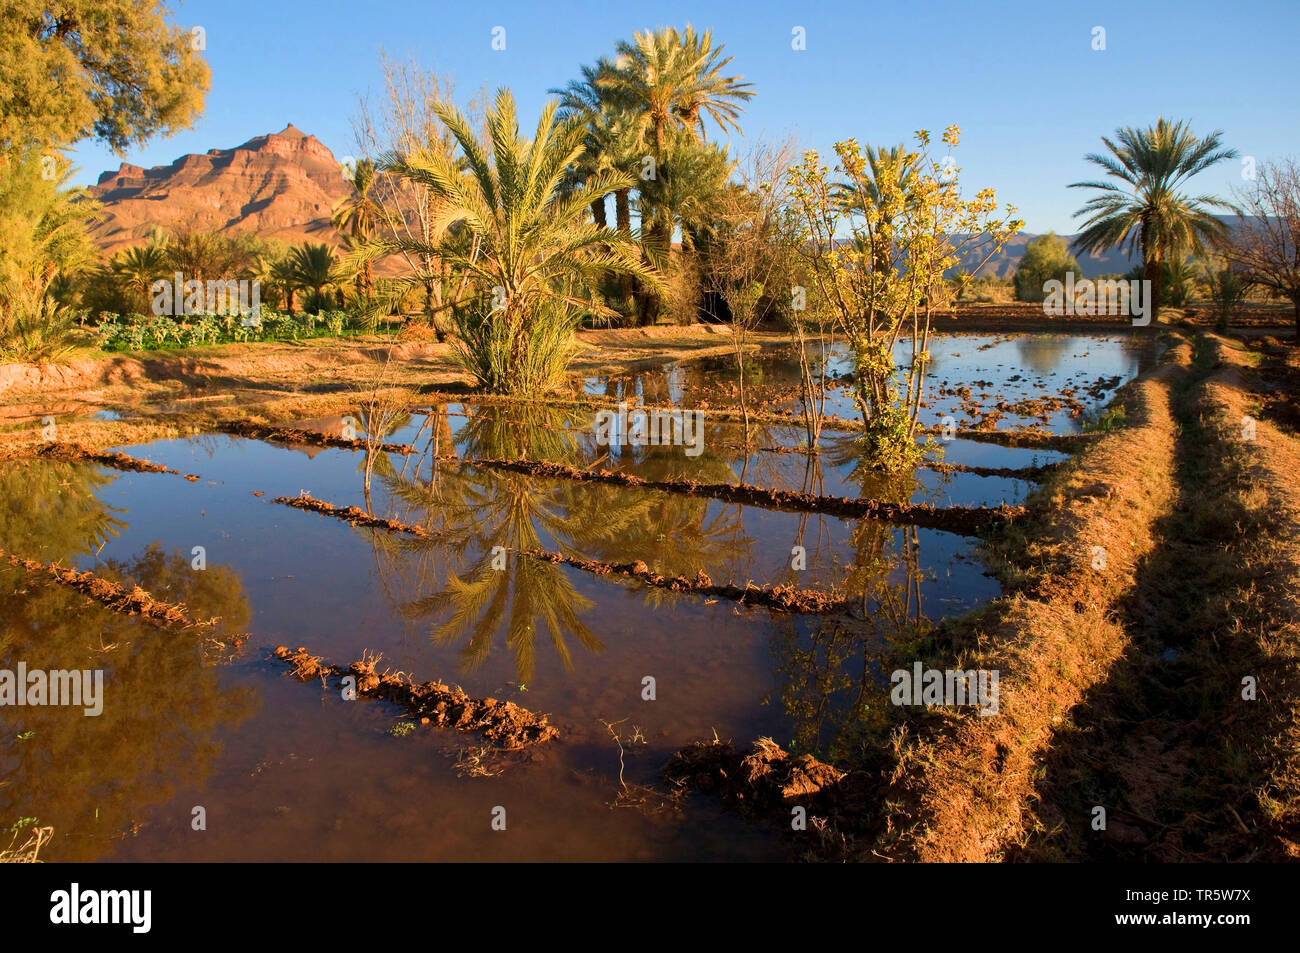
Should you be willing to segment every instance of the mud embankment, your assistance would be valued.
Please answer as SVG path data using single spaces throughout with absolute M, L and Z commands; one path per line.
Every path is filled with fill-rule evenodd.
M 1004 559 L 1003 574 L 1010 593 L 980 612 L 940 629 L 925 651 L 927 665 L 938 669 L 997 670 L 1000 674 L 999 713 L 989 718 L 964 708 L 963 714 L 926 720 L 903 736 L 887 797 L 891 812 L 872 851 L 878 856 L 925 861 L 996 861 L 1025 838 L 1037 762 L 1051 743 L 1052 734 L 1130 648 L 1130 638 L 1117 610 L 1120 599 L 1132 589 L 1141 567 L 1157 545 L 1157 522 L 1168 513 L 1177 492 L 1173 477 L 1178 428 L 1173 413 L 1173 388 L 1186 376 L 1191 350 L 1184 342 L 1168 351 L 1165 364 L 1151 375 L 1126 386 L 1126 426 L 1094 439 L 1088 449 L 1053 473 L 1031 501 L 1031 515 L 989 546 L 992 556 Z
M 851 600 L 818 590 L 781 586 L 756 586 L 749 584 L 743 587 L 732 584 L 716 584 L 701 569 L 694 578 L 682 576 L 669 577 L 654 572 L 641 560 L 630 563 L 613 563 L 581 559 L 551 551 L 534 549 L 522 551 L 521 555 L 548 562 L 568 565 L 599 576 L 620 576 L 634 578 L 647 585 L 670 591 L 724 598 L 747 606 L 760 606 L 779 611 L 802 614 L 824 614 L 845 611 L 851 605 Z
M 228 422 L 218 427 L 221 432 L 246 438 L 304 446 L 313 446 L 365 451 L 373 449 L 381 452 L 407 455 L 419 453 L 416 447 L 406 444 L 384 443 L 369 444 L 363 439 L 335 436 L 310 430 L 262 425 L 245 422 Z
M 543 549 L 519 550 L 504 546 L 507 552 L 535 560 L 567 565 L 601 577 L 615 576 L 633 578 L 649 586 L 670 591 L 723 598 L 748 606 L 765 607 L 773 610 L 801 614 L 824 614 L 846 611 L 852 600 L 824 591 L 783 586 L 716 584 L 702 570 L 693 578 L 682 576 L 666 576 L 654 572 L 642 561 L 616 563 L 582 559 Z M 435 533 L 418 526 L 391 519 L 371 516 L 357 506 L 339 507 L 304 494 L 297 497 L 278 497 L 272 502 L 346 521 L 353 525 L 375 528 L 425 539 L 446 539 L 446 534 Z
M 80 571 L 28 559 L 0 550 L 0 558 L 37 578 L 51 580 L 57 584 L 78 591 L 112 611 L 128 615 L 138 615 L 158 623 L 186 628 L 214 625 L 217 620 L 197 620 L 190 617 L 184 605 L 162 602 L 154 599 L 137 585 L 129 588 L 98 576 L 89 571 Z
M 404 709 L 421 723 L 479 733 L 489 743 L 505 749 L 517 749 L 543 743 L 558 737 L 558 730 L 549 723 L 545 715 L 538 715 L 510 702 L 490 698 L 472 698 L 459 688 L 433 681 L 417 683 L 400 673 L 376 671 L 379 658 L 363 658 L 346 667 L 325 663 L 302 647 L 292 651 L 284 645 L 274 649 L 274 656 L 292 666 L 292 674 L 301 681 L 329 678 L 354 677 L 357 696 L 385 700 Z
M 437 534 L 431 533 L 423 527 L 390 519 L 372 516 L 357 506 L 340 507 L 314 498 L 304 492 L 297 497 L 276 497 L 273 502 L 279 504 L 340 519 L 353 525 L 383 529 L 390 532 L 403 533 L 422 538 L 436 538 Z
M 742 483 L 702 483 L 684 480 L 648 480 L 618 471 L 583 470 L 544 461 L 473 459 L 462 461 L 468 466 L 522 473 L 542 478 L 587 482 L 708 497 L 726 502 L 792 512 L 816 512 L 851 519 L 875 519 L 887 522 L 973 535 L 985 526 L 1012 521 L 1024 515 L 1024 506 L 972 507 L 965 506 L 937 507 L 927 504 L 900 503 L 871 499 L 824 496 L 794 491 L 760 487 Z
M 196 482 L 201 478 L 197 475 L 189 474 L 158 464 L 143 460 L 118 452 L 104 452 L 89 450 L 76 444 L 54 442 L 45 445 L 37 454 L 39 458 L 67 463 L 93 463 L 128 472 L 161 473 L 180 475 L 189 482 Z

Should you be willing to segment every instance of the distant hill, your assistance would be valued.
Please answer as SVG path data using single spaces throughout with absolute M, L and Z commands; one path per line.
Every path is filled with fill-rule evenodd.
M 1121 247 L 1099 255 L 1080 254 L 1074 246 L 1075 235 L 1060 235 L 1069 246 L 1079 264 L 1083 276 L 1093 278 L 1108 274 L 1123 274 L 1141 262 L 1140 254 L 1127 255 Z M 1028 243 L 1041 236 L 1031 233 L 1020 233 L 1015 236 L 985 265 L 976 272 L 978 276 L 1010 277 L 1015 271 Z M 984 254 L 976 252 L 964 257 L 967 267 L 973 266 Z
M 204 154 L 187 154 L 168 165 L 145 169 L 124 162 L 118 170 L 103 173 L 89 192 L 104 205 L 100 220 L 90 229 L 93 241 L 110 253 L 124 246 L 142 243 L 156 225 L 167 230 L 187 229 L 235 233 L 247 232 L 296 244 L 305 241 L 338 243 L 338 236 L 329 221 L 336 203 L 351 192 L 339 162 L 320 141 L 289 124 L 280 132 L 256 137 L 231 149 L 213 149 Z

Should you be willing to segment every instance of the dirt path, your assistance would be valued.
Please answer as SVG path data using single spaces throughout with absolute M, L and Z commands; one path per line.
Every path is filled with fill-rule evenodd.
M 1027 859 L 1276 860 L 1300 858 L 1300 650 L 1297 498 L 1300 446 L 1294 434 L 1258 418 L 1260 382 L 1251 367 L 1258 354 L 1211 337 L 1198 344 L 1197 373 L 1178 394 L 1176 408 L 1182 431 L 1176 462 L 1177 501 L 1157 525 L 1158 546 L 1142 566 L 1120 610 L 1133 647 L 1057 736 L 1037 790 L 1041 801 L 1036 832 L 1018 855 Z M 1104 830 L 1093 821 L 1098 806 L 1106 810 Z

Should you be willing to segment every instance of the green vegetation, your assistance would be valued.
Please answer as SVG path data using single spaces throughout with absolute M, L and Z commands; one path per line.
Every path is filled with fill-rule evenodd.
M 0 20 L 5 26 L 5 42 L 0 48 L 0 73 L 5 79 L 0 109 L 0 360 L 47 360 L 65 351 L 73 318 L 65 301 L 67 284 L 91 259 L 84 226 L 95 207 L 66 183 L 70 170 L 62 152 L 84 138 L 95 137 L 120 153 L 127 147 L 189 126 L 201 110 L 209 79 L 208 68 L 196 54 L 189 33 L 168 23 L 160 0 L 68 0 L 55 4 L 34 0 L 5 0 L 0 5 Z
M 1051 280 L 1064 281 L 1067 273 L 1082 274 L 1078 264 L 1065 242 L 1050 231 L 1028 243 L 1013 279 L 1016 299 L 1020 301 L 1043 301 L 1046 295 L 1044 288 L 1046 283 Z

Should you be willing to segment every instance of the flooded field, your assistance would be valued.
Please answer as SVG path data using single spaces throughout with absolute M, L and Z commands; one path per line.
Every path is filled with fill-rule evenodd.
M 413 455 L 282 444 L 215 434 L 116 449 L 200 479 L 38 459 L 5 465 L 0 549 L 131 583 L 203 620 L 221 617 L 215 630 L 158 628 L 6 566 L 0 572 L 5 666 L 21 656 L 30 668 L 105 668 L 103 714 L 93 718 L 59 707 L 20 710 L 0 742 L 0 818 L 36 817 L 63 834 L 48 846 L 47 860 L 788 859 L 792 849 L 780 830 L 745 820 L 709 797 L 670 798 L 659 773 L 673 751 L 697 739 L 771 737 L 791 750 L 834 759 L 860 744 L 859 731 L 888 700 L 877 659 L 885 646 L 999 595 L 968 535 L 873 519 L 853 520 L 668 491 L 499 471 L 473 461 L 520 459 L 629 474 L 646 480 L 733 484 L 946 507 L 1019 503 L 1034 487 L 1030 479 L 923 468 L 897 478 L 861 466 L 851 431 L 827 430 L 819 456 L 772 451 L 800 446 L 802 428 L 760 423 L 748 451 L 739 424 L 705 419 L 701 454 L 688 458 L 681 447 L 599 446 L 591 410 L 465 401 L 410 412 L 383 439 L 416 446 Z M 1038 425 L 1071 434 L 1123 383 L 1153 363 L 1153 345 L 1130 337 L 966 335 L 937 338 L 924 423 L 955 417 L 961 427 Z M 475 735 L 416 723 L 387 701 L 345 701 L 334 682 L 297 682 L 271 653 L 277 645 L 300 646 L 344 667 L 367 652 L 383 654 L 380 666 L 548 715 L 560 738 L 522 751 L 487 751 Z M 798 615 L 660 587 L 527 555 L 536 549 L 601 564 L 643 563 L 650 572 L 727 583 L 812 588 L 847 600 L 848 611 Z M 705 408 L 733 403 L 728 365 L 693 361 L 628 378 L 588 380 L 587 393 L 606 399 Z M 944 463 L 1020 469 L 1054 463 L 1063 455 L 956 439 L 941 445 Z M 756 401 L 769 413 L 796 409 L 797 375 L 779 353 L 754 363 Z M 302 494 L 419 528 L 419 533 L 394 533 L 276 504 Z M 832 388 L 827 411 L 853 416 L 846 384 Z M 504 808 L 505 833 L 492 827 L 495 809 Z M 207 830 L 193 829 L 199 807 Z

